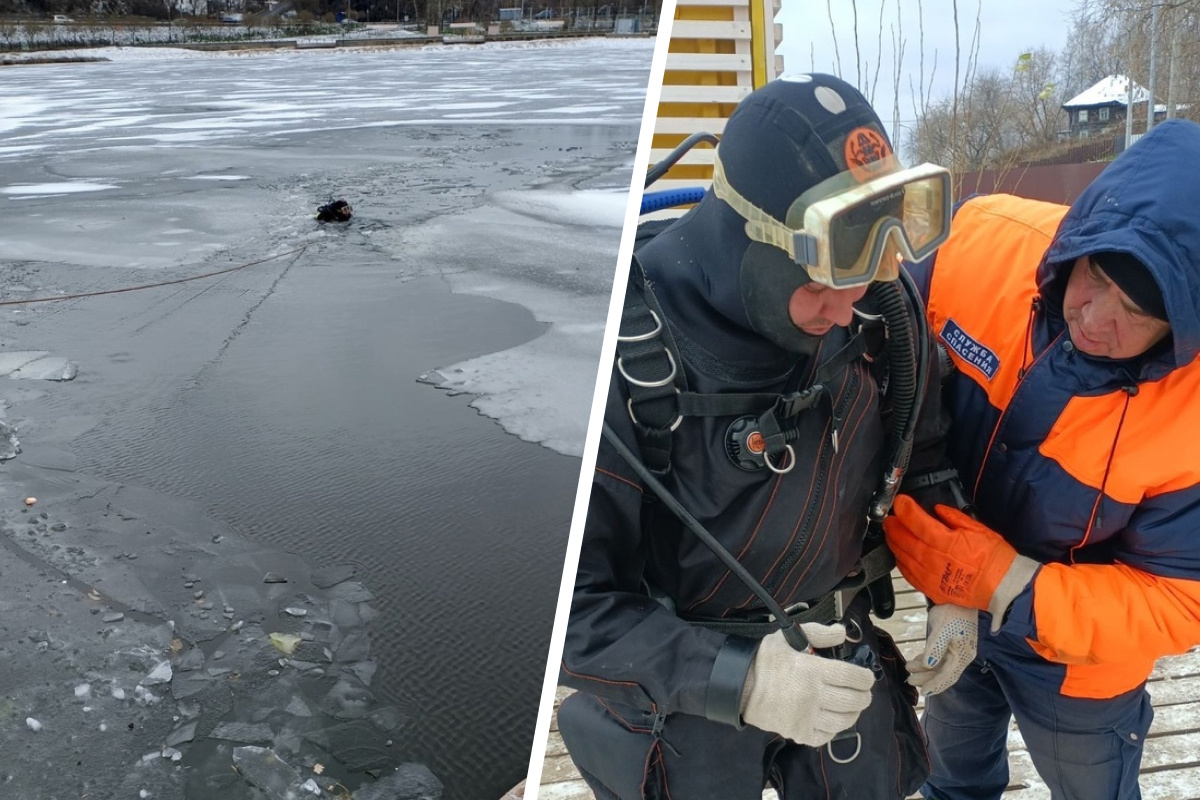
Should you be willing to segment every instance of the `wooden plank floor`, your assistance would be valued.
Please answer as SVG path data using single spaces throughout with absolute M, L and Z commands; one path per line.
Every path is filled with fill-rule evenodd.
M 1190 653 L 1159 660 L 1148 686 L 1155 710 L 1155 718 L 1146 743 L 1140 778 L 1143 800 L 1200 800 L 1200 648 L 1194 648 Z M 556 714 L 551 725 L 538 795 L 538 800 L 595 800 L 572 764 L 559 734 Z M 897 612 L 881 625 L 894 637 L 908 659 L 920 651 L 925 629 L 925 608 L 923 598 L 895 573 L 894 578 L 897 594 Z M 1034 770 L 1022 739 L 1014 724 L 1010 731 L 1009 748 L 1011 779 L 1004 800 L 1049 800 L 1049 791 Z M 560 687 L 556 696 L 555 707 L 572 691 Z M 763 800 L 774 800 L 775 792 L 768 789 Z

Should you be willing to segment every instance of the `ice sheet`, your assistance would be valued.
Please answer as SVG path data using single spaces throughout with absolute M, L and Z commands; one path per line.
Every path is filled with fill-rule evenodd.
M 627 191 L 546 191 L 500 192 L 491 203 L 460 216 L 439 219 L 406 236 L 408 245 L 447 265 L 446 278 L 456 291 L 475 293 L 522 305 L 548 326 L 544 335 L 516 348 L 440 368 L 432 379 L 444 389 L 480 395 L 471 403 L 480 412 L 499 421 L 511 433 L 569 455 L 582 455 L 613 278 Z

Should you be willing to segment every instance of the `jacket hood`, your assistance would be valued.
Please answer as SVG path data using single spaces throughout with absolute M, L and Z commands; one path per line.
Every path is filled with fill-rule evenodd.
M 1144 263 L 1162 291 L 1173 338 L 1173 349 L 1149 357 L 1140 367 L 1140 379 L 1153 380 L 1194 360 L 1200 351 L 1200 182 L 1192 173 L 1200 161 L 1200 124 L 1178 119 L 1163 122 L 1122 154 L 1073 202 L 1038 270 L 1038 286 L 1050 309 L 1061 318 L 1064 287 L 1072 264 L 1078 257 L 1105 251 L 1129 253 Z

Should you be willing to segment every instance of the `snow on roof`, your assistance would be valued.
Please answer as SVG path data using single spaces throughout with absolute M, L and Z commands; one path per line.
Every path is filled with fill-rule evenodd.
M 1121 75 L 1111 75 L 1099 81 L 1095 84 L 1062 105 L 1063 109 L 1070 108 L 1112 104 L 1125 105 L 1128 99 L 1128 77 Z M 1149 93 L 1145 88 L 1134 82 L 1133 87 L 1133 103 L 1143 103 L 1147 101 Z

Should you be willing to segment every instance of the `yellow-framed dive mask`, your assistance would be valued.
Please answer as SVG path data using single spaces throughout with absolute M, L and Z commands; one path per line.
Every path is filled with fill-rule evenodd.
M 948 237 L 952 210 L 950 173 L 945 169 L 928 163 L 906 169 L 893 154 L 871 164 L 871 177 L 860 183 L 861 171 L 844 171 L 816 185 L 796 198 L 783 223 L 756 207 L 734 189 L 725 176 L 718 149 L 712 187 L 715 194 L 746 220 L 745 229 L 749 239 L 784 250 L 797 265 L 803 266 L 811 280 L 838 290 L 898 278 L 900 260 L 920 261 L 932 254 Z

